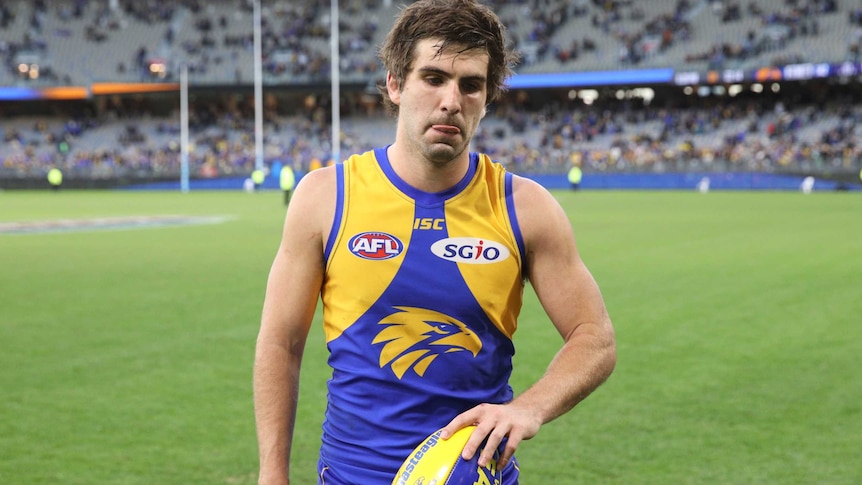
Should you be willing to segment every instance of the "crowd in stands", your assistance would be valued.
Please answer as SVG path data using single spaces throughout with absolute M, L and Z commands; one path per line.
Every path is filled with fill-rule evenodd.
M 783 65 L 806 61 L 802 53 L 806 44 L 814 42 L 824 43 L 821 34 L 832 37 L 835 42 L 826 42 L 839 53 L 844 49 L 844 59 L 830 59 L 834 60 L 854 60 L 854 43 L 853 38 L 843 39 L 837 35 L 845 30 L 823 33 L 819 20 L 824 16 L 833 16 L 839 12 L 836 0 L 810 0 L 804 1 L 790 0 L 785 2 L 786 10 L 768 10 L 765 6 L 752 1 L 745 8 L 737 1 L 724 2 L 720 1 L 711 2 L 716 13 L 724 24 L 739 22 L 746 18 L 757 18 L 757 24 L 746 30 L 742 39 L 733 39 L 713 45 L 706 51 L 689 53 L 685 58 L 687 62 L 706 61 L 711 69 L 721 69 L 730 64 L 737 64 L 765 53 L 772 53 L 771 65 Z M 802 48 L 788 49 L 788 45 L 798 40 Z M 848 21 L 848 28 L 853 23 Z
M 578 164 L 587 172 L 689 172 L 693 171 L 832 174 L 839 173 L 858 173 L 862 166 L 862 111 L 858 94 L 845 93 L 828 102 L 803 102 L 794 96 L 780 100 L 751 97 L 730 102 L 720 98 L 701 99 L 693 103 L 640 106 L 615 100 L 587 108 L 575 109 L 556 103 L 545 105 L 536 111 L 506 110 L 496 114 L 507 120 L 501 127 L 481 130 L 475 148 L 488 152 L 520 173 L 561 172 L 573 164 Z
M 674 67 L 687 70 L 714 68 L 752 68 L 792 62 L 813 54 L 823 63 L 859 59 L 862 34 L 862 3 L 851 0 L 660 0 L 641 2 L 630 0 L 486 0 L 508 25 L 513 43 L 523 57 L 519 72 L 628 69 L 634 67 Z M 145 2 L 130 0 L 8 0 L 0 3 L 0 81 L 39 85 L 66 83 L 83 86 L 95 81 L 178 80 L 181 63 L 188 66 L 195 83 L 250 84 L 253 78 L 253 10 L 251 0 L 152 0 Z M 277 0 L 263 3 L 261 38 L 264 79 L 267 83 L 316 82 L 330 79 L 329 27 L 330 0 L 289 1 Z M 401 3 L 395 0 L 342 0 L 339 12 L 340 71 L 342 79 L 371 80 L 382 75 L 375 51 Z M 20 66 L 38 65 L 38 73 Z M 91 49 L 95 57 L 79 53 Z
M 573 163 L 582 166 L 585 172 L 668 172 L 693 171 L 790 173 L 858 173 L 862 166 L 862 96 L 852 88 L 820 88 L 820 95 L 812 100 L 810 92 L 781 96 L 740 96 L 729 103 L 727 98 L 676 95 L 647 105 L 638 100 L 601 99 L 590 105 L 547 98 L 533 99 L 525 92 L 513 93 L 491 110 L 478 131 L 472 149 L 486 152 L 517 173 L 564 173 Z M 72 177 L 176 178 L 181 170 L 179 115 L 175 112 L 165 116 L 154 115 L 133 106 L 113 106 L 96 116 L 82 116 L 62 123 L 55 118 L 25 118 L 0 130 L 0 177 L 43 177 L 49 168 L 56 165 Z M 254 116 L 249 103 L 205 101 L 194 106 L 190 115 L 190 168 L 192 177 L 245 177 L 255 168 Z M 264 131 L 264 159 L 267 165 L 279 162 L 304 172 L 333 161 L 329 107 L 324 98 L 307 97 L 303 109 L 280 113 L 275 100 L 268 102 Z M 393 121 L 376 108 L 369 113 L 365 94 L 353 96 L 342 121 L 339 158 L 391 142 Z
M 592 105 L 566 100 L 531 99 L 525 92 L 514 93 L 491 110 L 475 140 L 474 149 L 488 152 L 517 172 L 563 172 L 574 162 L 588 171 L 669 171 L 692 170 L 791 172 L 859 171 L 862 109 L 852 86 L 828 97 L 819 86 L 797 96 L 677 100 L 657 99 L 649 106 L 605 96 Z M 651 0 L 486 0 L 508 25 L 514 47 L 523 55 L 519 73 L 668 66 L 689 69 L 770 65 L 808 60 L 821 62 L 862 61 L 862 0 Z M 253 44 L 251 0 L 60 0 L 0 1 L 0 83 L 6 85 L 85 85 L 93 81 L 176 80 L 179 59 L 188 65 L 193 83 L 250 84 Z M 51 166 L 59 166 L 72 177 L 175 177 L 180 171 L 179 116 L 175 106 L 166 112 L 152 112 L 127 100 L 111 99 L 106 107 L 51 116 L 4 116 L 0 105 L 0 177 L 42 177 Z M 262 18 L 263 71 L 266 83 L 321 82 L 329 80 L 329 0 L 266 1 Z M 200 102 L 191 107 L 191 175 L 205 177 L 247 176 L 256 164 L 252 103 L 229 93 L 219 102 Z M 309 96 L 290 110 L 268 95 L 263 159 L 293 164 L 301 172 L 332 161 L 329 110 L 325 96 Z M 375 51 L 401 2 L 392 0 L 340 0 L 340 68 L 347 81 L 373 83 L 382 75 Z M 368 93 L 347 93 L 339 157 L 390 142 L 391 124 Z M 41 62 L 37 75 L 20 65 Z M 153 69 L 154 61 L 166 64 L 164 70 Z

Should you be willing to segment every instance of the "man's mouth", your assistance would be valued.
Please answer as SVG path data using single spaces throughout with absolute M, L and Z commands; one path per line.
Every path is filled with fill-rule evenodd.
M 449 135 L 457 135 L 461 133 L 461 130 L 457 126 L 441 124 L 431 125 L 432 129 L 438 132 Z

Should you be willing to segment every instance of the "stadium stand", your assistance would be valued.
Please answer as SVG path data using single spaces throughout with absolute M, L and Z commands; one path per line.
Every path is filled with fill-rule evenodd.
M 800 59 L 833 62 L 858 59 L 862 24 L 859 4 L 853 9 L 851 0 L 750 1 L 744 6 L 733 0 L 652 0 L 648 2 L 613 0 L 489 0 L 509 26 L 512 37 L 524 60 L 519 72 L 583 71 L 665 67 L 693 69 L 732 67 L 742 69 Z M 250 0 L 181 1 L 81 0 L 33 1 L 11 0 L 0 11 L 4 84 L 86 84 L 105 81 L 124 82 L 178 80 L 180 66 L 187 63 L 196 84 L 249 84 L 253 78 L 253 24 Z M 283 0 L 263 3 L 262 40 L 266 83 L 300 83 L 329 78 L 329 1 L 294 2 Z M 380 75 L 375 51 L 400 5 L 390 0 L 341 1 L 340 68 L 343 82 L 366 81 Z M 22 64 L 39 66 L 39 77 L 18 70 Z
M 848 75 L 799 83 L 763 84 L 764 93 L 754 93 L 749 82 L 743 94 L 733 98 L 701 86 L 652 86 L 652 99 L 633 98 L 628 87 L 596 87 L 597 98 L 585 101 L 574 88 L 517 90 L 493 108 L 476 139 L 475 148 L 490 152 L 516 171 L 527 173 L 562 173 L 575 161 L 591 172 L 668 172 L 705 170 L 833 175 L 859 174 L 862 164 L 858 67 Z M 191 119 L 192 147 L 190 161 L 194 178 L 246 176 L 254 167 L 253 115 L 250 88 L 253 78 L 252 1 L 13 0 L 0 3 L 0 85 L 15 88 L 88 87 L 100 82 L 177 82 L 181 65 L 188 65 L 193 92 Z M 862 3 L 850 0 L 754 0 L 744 3 L 731 0 L 573 0 L 488 0 L 510 27 L 514 45 L 523 56 L 518 74 L 611 71 L 664 68 L 694 72 L 736 70 L 740 72 L 799 63 L 859 63 L 862 34 Z M 72 180 L 151 180 L 175 178 L 179 172 L 177 92 L 163 94 L 89 97 L 82 101 L 0 101 L 0 180 L 41 179 L 52 165 L 61 166 Z M 329 90 L 329 1 L 263 1 L 263 81 L 266 88 L 265 160 L 291 162 L 301 171 L 331 158 Z M 340 1 L 340 76 L 343 83 L 341 155 L 387 143 L 392 121 L 382 114 L 373 86 L 383 76 L 375 52 L 400 4 L 390 0 Z

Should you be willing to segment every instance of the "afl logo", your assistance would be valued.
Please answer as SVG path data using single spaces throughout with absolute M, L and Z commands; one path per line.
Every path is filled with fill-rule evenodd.
M 355 235 L 351 238 L 348 244 L 350 251 L 355 255 L 361 258 L 371 260 L 382 260 L 392 258 L 399 255 L 403 250 L 403 245 L 400 240 L 393 236 L 385 233 L 377 232 L 366 232 Z
M 447 260 L 460 263 L 477 264 L 485 264 L 494 263 L 505 260 L 509 257 L 510 253 L 509 249 L 505 246 L 497 242 L 485 239 L 472 237 L 462 237 L 458 238 L 448 238 L 440 240 L 431 245 L 431 252 L 438 257 Z

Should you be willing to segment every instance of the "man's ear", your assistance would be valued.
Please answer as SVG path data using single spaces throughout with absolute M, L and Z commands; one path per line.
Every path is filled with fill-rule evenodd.
M 386 83 L 388 95 L 393 104 L 400 105 L 400 100 L 401 90 L 397 80 L 391 73 L 392 72 L 387 72 Z

